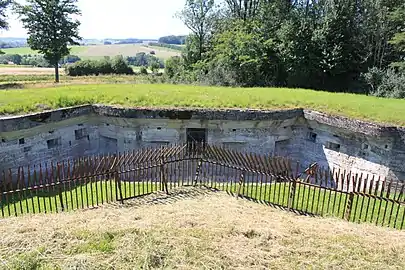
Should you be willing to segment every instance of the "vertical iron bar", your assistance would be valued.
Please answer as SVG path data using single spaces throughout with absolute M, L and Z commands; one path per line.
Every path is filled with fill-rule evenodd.
M 5 172 L 3 169 L 2 173 L 2 177 L 3 181 L 2 186 L 3 186 L 2 199 L 2 206 L 3 204 L 3 195 L 5 198 L 5 202 L 7 207 L 8 215 L 8 216 L 12 215 L 10 213 L 10 206 L 8 198 L 9 194 L 9 190 L 8 190 L 6 181 L 7 181 Z M 3 212 L 3 206 L 2 208 L 2 214 Z M 5 216 L 4 213 L 3 216 Z
M 355 176 L 356 177 L 354 189 L 354 191 L 359 193 L 361 188 L 362 181 L 363 175 L 363 173 L 361 173 L 359 179 L 357 172 Z M 357 210 L 360 198 L 363 195 L 356 194 L 356 202 L 354 212 L 353 222 L 356 222 L 357 216 Z
M 389 203 L 391 203 L 393 208 L 393 204 L 390 201 L 390 194 L 392 185 L 392 181 L 393 180 L 389 181 L 388 188 L 386 196 L 387 198 L 386 202 L 386 206 L 384 210 L 383 218 L 382 223 L 381 225 L 384 226 L 386 214 L 387 212 L 388 207 L 389 209 Z
M 386 180 L 385 177 L 382 181 L 382 188 L 380 194 L 380 204 L 379 206 L 378 213 L 376 221 L 376 225 L 378 225 L 378 223 L 379 219 L 382 206 L 383 201 L 386 201 L 384 200 L 383 199 L 383 195 L 386 183 L 385 180 Z M 385 208 L 387 207 L 387 203 L 386 202 Z
M 377 201 L 377 199 L 379 200 L 381 199 L 377 197 L 378 189 L 380 185 L 380 183 L 381 177 L 379 176 L 377 181 L 376 184 L 374 192 L 374 196 L 376 196 L 374 200 L 374 202 L 372 210 L 370 222 L 372 223 L 373 221 L 375 209 Z M 381 201 L 380 202 L 381 204 Z
M 26 185 L 25 177 L 24 168 L 22 165 L 21 170 L 21 178 L 23 189 L 25 189 L 25 191 L 23 193 L 23 198 L 25 198 L 26 207 L 27 213 L 30 213 L 29 206 L 29 197 L 31 197 L 32 199 L 31 193 L 31 189 L 28 188 L 28 183 Z M 33 210 L 34 209 L 34 205 L 32 205 Z M 28 181 L 28 179 L 26 180 Z

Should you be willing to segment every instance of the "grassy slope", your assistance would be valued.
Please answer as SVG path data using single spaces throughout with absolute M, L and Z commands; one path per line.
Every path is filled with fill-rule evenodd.
M 325 269 L 405 269 L 405 232 L 396 231 L 368 225 L 357 225 L 334 219 L 303 217 L 244 200 L 240 200 L 218 193 L 214 194 L 202 191 L 183 190 L 180 194 L 173 194 L 169 197 L 157 196 L 128 202 L 122 207 L 109 206 L 94 210 L 4 219 L 0 224 L 0 257 L 3 267 L 11 269 L 189 269 L 304 269 L 308 268 Z M 157 200 L 163 204 L 153 205 Z
M 384 123 L 396 124 L 405 126 L 405 100 L 386 99 L 359 95 L 340 93 L 331 93 L 309 90 L 277 88 L 229 88 L 158 84 L 107 84 L 105 85 L 72 85 L 50 88 L 0 91 L 0 114 L 16 114 L 37 111 L 43 106 L 54 108 L 90 103 L 98 103 L 127 106 L 172 107 L 219 108 L 247 108 L 270 109 L 283 109 L 301 107 L 354 118 Z

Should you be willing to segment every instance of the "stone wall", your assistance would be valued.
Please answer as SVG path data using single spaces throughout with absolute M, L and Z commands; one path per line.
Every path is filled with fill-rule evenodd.
M 52 161 L 64 160 L 86 155 L 122 152 L 140 148 L 186 142 L 187 129 L 196 128 L 206 129 L 207 143 L 224 145 L 239 151 L 255 152 L 261 154 L 290 156 L 304 167 L 313 162 L 317 162 L 325 168 L 332 167 L 363 173 L 376 174 L 396 179 L 405 180 L 405 128 L 384 126 L 300 109 L 275 111 L 239 110 L 187 110 L 135 108 L 131 109 L 97 105 L 93 106 L 83 106 L 21 116 L 0 118 L 0 170 Z

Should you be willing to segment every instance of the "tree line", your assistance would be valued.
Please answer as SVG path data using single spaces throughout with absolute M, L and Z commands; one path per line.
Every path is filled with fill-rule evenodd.
M 135 75 L 139 74 L 148 75 L 148 68 L 151 70 L 152 74 L 161 75 L 159 72 L 160 64 L 157 59 L 158 58 L 154 59 L 149 57 L 144 58 L 144 53 L 140 53 L 136 55 L 138 56 L 125 58 L 121 55 L 118 55 L 112 58 L 108 57 L 98 60 L 82 60 L 65 66 L 66 75 L 71 76 L 108 75 L 112 74 L 121 75 Z M 135 66 L 140 67 L 138 72 L 135 72 L 131 66 Z
M 198 82 L 206 84 L 232 86 L 274 86 L 306 88 L 340 92 L 349 92 L 371 94 L 390 97 L 405 98 L 405 1 L 401 0 L 278 0 L 227 0 L 223 1 L 205 0 L 186 0 L 184 8 L 176 14 L 191 31 L 181 57 L 169 59 L 166 64 L 167 74 L 173 81 L 190 82 Z
M 163 44 L 169 44 L 180 45 L 185 44 L 186 36 L 180 35 L 182 36 L 169 35 L 171 36 L 165 36 L 161 37 L 158 39 L 158 43 Z
M 16 54 L 3 54 L 1 55 L 0 56 L 0 63 L 2 64 L 6 64 L 25 65 L 37 67 L 53 67 L 53 65 L 48 62 L 43 55 L 29 54 L 22 54 L 24 55 Z M 74 63 L 81 60 L 80 56 L 74 55 L 68 55 L 63 57 L 63 58 L 58 61 L 59 65 L 62 65 Z
M 170 49 L 180 51 L 184 48 L 183 47 L 178 45 L 173 44 L 159 43 L 153 42 L 149 42 L 149 46 L 161 47 Z
M 185 44 L 181 57 L 174 57 L 165 62 L 165 72 L 171 81 L 247 87 L 254 86 L 272 86 L 295 87 L 341 92 L 351 92 L 401 98 L 405 98 L 405 1 L 400 0 L 224 0 L 185 0 L 184 8 L 176 14 L 192 32 L 185 40 Z M 55 69 L 55 82 L 59 81 L 59 61 L 69 54 L 69 45 L 77 45 L 81 38 L 78 33 L 79 21 L 73 17 L 81 14 L 77 6 L 77 0 L 26 0 L 24 5 L 8 0 L 0 0 L 0 30 L 8 27 L 4 11 L 11 5 L 29 34 L 27 42 L 32 49 L 40 52 L 43 56 Z M 174 37 L 168 37 L 167 41 Z

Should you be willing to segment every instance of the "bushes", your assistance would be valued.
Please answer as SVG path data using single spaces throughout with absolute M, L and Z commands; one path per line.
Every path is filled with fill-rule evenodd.
M 18 54 L 2 54 L 4 55 L 0 55 L 0 62 L 4 64 L 8 64 L 8 62 L 12 62 L 17 65 L 20 65 L 22 60 L 22 56 Z
M 87 60 L 79 61 L 73 64 L 67 65 L 65 69 L 68 76 L 83 76 L 105 74 L 121 74 L 130 75 L 134 74 L 132 69 L 123 58 L 122 56 L 116 56 L 111 62 L 109 59 L 97 60 Z
M 130 65 L 137 66 L 143 66 L 147 67 L 151 65 L 151 63 L 157 62 L 158 63 L 159 63 L 160 68 L 164 68 L 164 64 L 162 60 L 158 58 L 153 55 L 144 53 L 145 52 L 139 52 L 141 53 L 137 53 L 136 56 L 131 57 L 127 57 L 126 60 Z
M 129 75 L 134 74 L 134 72 L 133 70 L 124 59 L 122 56 L 117 56 L 112 60 L 111 65 L 112 69 L 114 74 L 124 74 Z
M 28 65 L 38 67 L 53 67 L 44 57 L 43 55 L 33 55 L 27 54 L 29 55 L 22 55 L 21 63 L 19 64 L 24 65 Z
M 377 68 L 371 68 L 367 73 L 363 75 L 363 77 L 368 85 L 369 85 L 371 89 L 370 93 L 375 96 L 383 97 L 396 98 L 405 98 L 405 73 L 396 71 L 393 69 L 382 70 Z
M 148 75 L 148 72 L 146 67 L 142 66 L 141 66 L 139 71 L 140 73 L 140 74 L 144 75 Z

